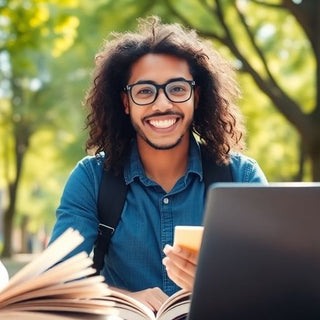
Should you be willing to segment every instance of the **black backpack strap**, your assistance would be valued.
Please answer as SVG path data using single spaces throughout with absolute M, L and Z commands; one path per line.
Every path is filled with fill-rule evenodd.
M 213 160 L 204 146 L 200 144 L 201 155 L 202 159 L 203 175 L 206 191 L 212 183 L 219 182 L 233 182 L 233 178 L 230 165 L 226 165 L 224 164 L 218 165 L 214 159 Z
M 104 257 L 107 252 L 110 240 L 113 233 L 120 219 L 126 198 L 127 186 L 124 179 L 123 174 L 117 175 L 112 170 L 103 170 L 99 191 L 98 201 L 98 205 L 97 205 L 99 222 L 98 235 L 94 247 L 93 266 L 99 274 L 104 265 Z

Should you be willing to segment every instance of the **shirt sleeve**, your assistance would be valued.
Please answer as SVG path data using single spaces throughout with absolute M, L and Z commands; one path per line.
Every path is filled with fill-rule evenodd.
M 67 229 L 71 227 L 79 231 L 84 238 L 84 242 L 70 254 L 66 257 L 69 257 L 81 251 L 86 251 L 89 255 L 92 250 L 95 239 L 96 239 L 99 222 L 97 216 L 97 203 L 98 193 L 102 170 L 102 165 L 99 166 L 96 159 L 92 157 L 87 157 L 80 161 L 71 173 L 64 188 L 59 206 L 56 213 L 56 221 L 49 244 L 62 234 Z
M 257 162 L 257 161 L 247 156 L 238 154 L 239 155 L 232 155 L 230 164 L 232 171 L 234 182 L 253 182 L 267 184 L 267 179 L 261 168 Z

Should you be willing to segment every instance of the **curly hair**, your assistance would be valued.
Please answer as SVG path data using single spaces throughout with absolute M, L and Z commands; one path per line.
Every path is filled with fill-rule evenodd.
M 120 33 L 113 33 L 113 39 L 106 42 L 101 52 L 96 55 L 96 65 L 93 82 L 86 97 L 86 104 L 89 109 L 86 124 L 89 129 L 89 137 L 86 143 L 86 151 L 93 150 L 97 156 L 102 150 L 105 154 L 105 168 L 121 169 L 130 150 L 130 142 L 136 135 L 129 116 L 125 114 L 121 95 L 130 75 L 131 65 L 141 57 L 149 53 L 174 55 L 187 61 L 192 76 L 200 90 L 200 94 L 198 107 L 195 111 L 191 130 L 205 146 L 211 156 L 218 163 L 228 163 L 230 158 L 230 151 L 242 151 L 246 145 L 243 140 L 244 128 L 241 114 L 235 103 L 240 96 L 240 92 L 231 67 L 218 53 L 209 42 L 199 38 L 195 30 L 185 28 L 179 24 L 163 24 L 157 16 L 144 19 L 140 19 L 137 33 L 130 32 Z

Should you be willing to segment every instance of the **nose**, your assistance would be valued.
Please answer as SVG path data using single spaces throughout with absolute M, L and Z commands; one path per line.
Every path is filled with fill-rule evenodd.
M 163 112 L 167 110 L 172 108 L 172 103 L 166 96 L 163 89 L 160 89 L 156 100 L 154 101 L 153 106 L 152 105 L 153 110 L 157 110 Z

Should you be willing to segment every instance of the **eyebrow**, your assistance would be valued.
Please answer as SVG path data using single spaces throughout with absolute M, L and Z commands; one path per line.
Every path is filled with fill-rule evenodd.
M 133 84 L 158 84 L 158 83 L 152 80 L 142 79 L 138 81 Z M 178 77 L 176 78 L 171 78 L 162 84 L 166 84 L 170 82 L 177 81 L 190 81 L 182 77 Z

